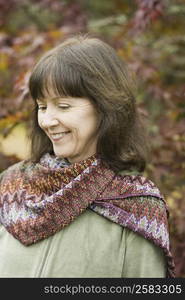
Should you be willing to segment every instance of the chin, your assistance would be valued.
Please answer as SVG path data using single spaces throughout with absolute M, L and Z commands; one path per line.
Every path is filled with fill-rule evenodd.
M 55 156 L 56 156 L 60 158 L 65 158 L 66 156 L 60 153 L 55 152 Z
M 55 157 L 56 156 L 62 158 L 66 156 L 62 154 L 60 154 L 62 153 L 54 150 Z

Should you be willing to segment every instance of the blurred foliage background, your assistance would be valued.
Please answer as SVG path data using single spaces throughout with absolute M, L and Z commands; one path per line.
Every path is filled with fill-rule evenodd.
M 164 195 L 168 204 L 170 212 L 170 227 L 172 246 L 172 251 L 175 257 L 176 267 L 176 276 L 185 277 L 185 135 L 185 0 L 87 0 L 8 0 L 10 1 L 0 0 L 0 70 L 1 74 L 0 79 L 0 172 L 12 164 L 29 156 L 29 140 L 27 136 L 29 129 L 29 116 L 31 109 L 31 102 L 27 85 L 32 67 L 44 52 L 63 41 L 67 37 L 77 33 L 88 33 L 107 42 L 115 48 L 120 56 L 127 62 L 131 71 L 136 74 L 137 86 L 137 100 L 139 108 L 145 118 L 151 146 L 151 159 L 145 172 L 147 176 L 154 180 Z

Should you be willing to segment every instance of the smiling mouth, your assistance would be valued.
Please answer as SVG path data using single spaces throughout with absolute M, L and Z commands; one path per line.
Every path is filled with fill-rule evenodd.
M 55 141 L 57 141 L 61 139 L 66 136 L 66 135 L 70 133 L 70 131 L 67 132 L 57 133 L 50 134 L 50 138 Z

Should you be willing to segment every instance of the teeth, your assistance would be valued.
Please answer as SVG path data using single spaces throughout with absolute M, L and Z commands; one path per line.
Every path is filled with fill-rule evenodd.
M 52 134 L 51 136 L 54 138 L 60 138 L 66 135 L 68 132 L 62 132 L 64 133 L 60 133 Z

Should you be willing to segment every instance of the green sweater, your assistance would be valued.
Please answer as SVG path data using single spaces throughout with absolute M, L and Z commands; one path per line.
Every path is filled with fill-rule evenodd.
M 0 277 L 32 277 L 37 278 L 41 277 L 80 278 L 99 278 L 103 277 L 114 278 L 152 278 L 156 278 L 165 277 L 166 271 L 166 262 L 162 250 L 153 244 L 137 234 L 121 226 L 116 224 L 97 214 L 89 209 L 88 209 L 68 226 L 52 236 L 42 241 L 27 247 L 23 245 L 10 234 L 6 231 L 4 227 L 0 225 Z

